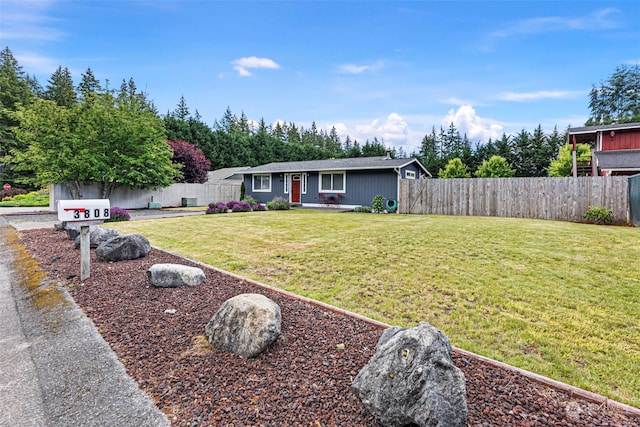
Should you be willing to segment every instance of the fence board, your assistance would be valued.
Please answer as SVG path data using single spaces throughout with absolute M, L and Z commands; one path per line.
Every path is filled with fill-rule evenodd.
M 424 180 L 401 180 L 400 187 L 399 212 L 414 214 L 466 215 L 477 216 L 491 216 L 574 221 L 581 221 L 589 206 L 603 206 L 613 211 L 617 222 L 628 222 L 628 194 L 629 188 L 628 177 L 620 176 L 611 177 L 519 178 L 428 179 Z

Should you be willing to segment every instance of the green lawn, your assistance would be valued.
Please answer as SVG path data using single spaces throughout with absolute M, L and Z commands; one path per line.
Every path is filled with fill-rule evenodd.
M 546 221 L 503 218 L 339 213 L 296 210 L 288 211 L 219 214 L 108 224 L 125 232 L 139 232 L 155 245 L 217 267 L 394 325 L 411 326 L 425 320 L 442 330 L 455 346 L 571 384 L 635 406 L 640 404 L 640 229 Z

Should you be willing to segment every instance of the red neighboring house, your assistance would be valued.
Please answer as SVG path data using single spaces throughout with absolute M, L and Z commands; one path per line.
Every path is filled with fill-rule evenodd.
M 578 165 L 578 174 L 584 174 L 594 176 L 634 175 L 640 173 L 640 122 L 632 123 L 592 126 L 568 129 L 568 143 L 584 143 L 592 145 L 592 158 L 589 165 Z

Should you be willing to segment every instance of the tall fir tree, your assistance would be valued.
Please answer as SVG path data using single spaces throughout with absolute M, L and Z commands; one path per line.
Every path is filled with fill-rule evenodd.
M 589 126 L 594 125 L 603 125 L 614 123 L 621 123 L 640 122 L 640 65 L 636 64 L 632 66 L 624 65 L 616 67 L 615 71 L 605 82 L 601 82 L 599 87 L 593 86 L 589 94 L 589 102 L 590 116 L 585 125 Z
M 59 66 L 57 70 L 51 76 L 45 89 L 43 99 L 54 101 L 59 106 L 69 108 L 76 104 L 77 100 L 77 95 L 75 91 L 71 73 L 68 68 Z
M 12 150 L 24 151 L 27 147 L 15 137 L 14 130 L 19 126 L 19 122 L 14 115 L 19 107 L 28 107 L 32 102 L 34 97 L 30 89 L 29 80 L 16 59 L 10 49 L 7 47 L 0 52 L 0 181 L 4 183 L 15 184 L 16 180 L 20 178 L 20 173 L 15 170 L 15 162 L 11 154 Z
M 95 76 L 90 67 L 81 76 L 81 80 L 77 87 L 79 95 L 81 99 L 85 100 L 98 93 L 102 91 L 99 80 Z

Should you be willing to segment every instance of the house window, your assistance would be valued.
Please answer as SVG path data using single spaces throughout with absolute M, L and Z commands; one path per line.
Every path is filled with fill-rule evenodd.
M 307 192 L 307 175 L 308 174 L 305 173 L 301 174 L 301 192 L 302 194 L 306 194 Z
M 329 173 L 320 173 L 320 192 L 332 192 L 341 193 L 345 191 L 345 172 L 333 172 Z
M 265 174 L 267 175 L 253 175 L 253 192 L 271 192 L 271 175 Z
M 284 194 L 288 194 L 289 192 L 289 184 L 290 174 L 284 174 Z
M 408 179 L 416 179 L 416 173 L 417 172 L 408 170 L 406 171 L 405 172 L 405 178 Z

